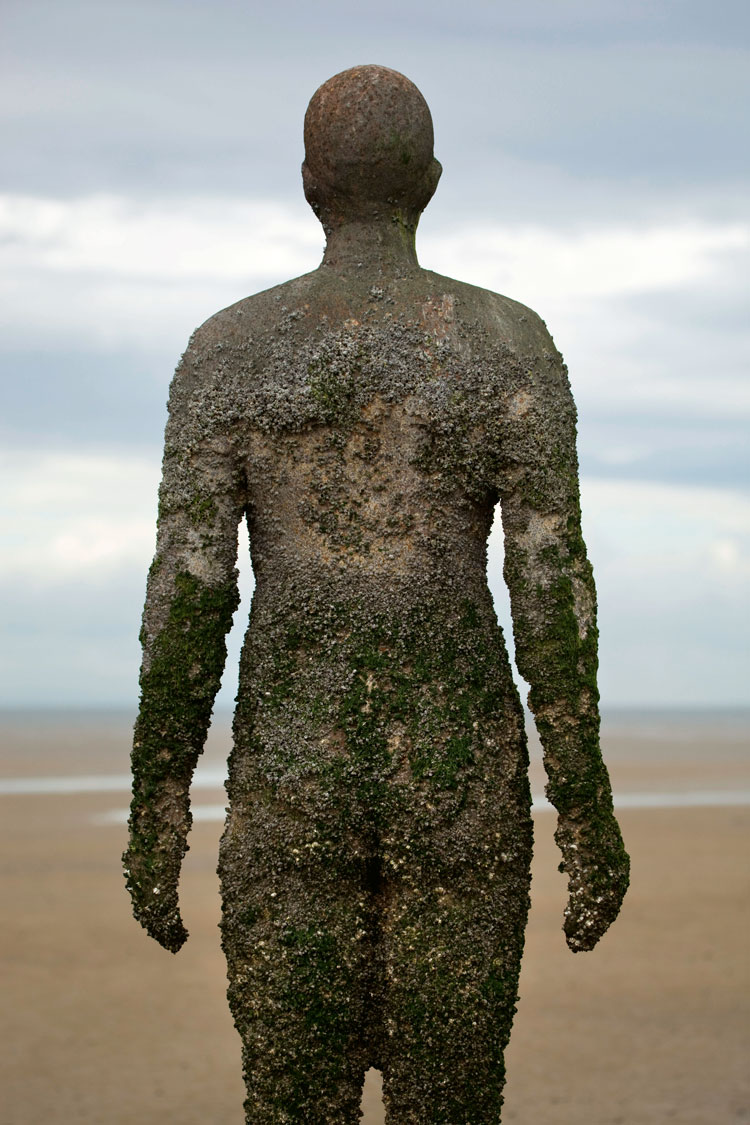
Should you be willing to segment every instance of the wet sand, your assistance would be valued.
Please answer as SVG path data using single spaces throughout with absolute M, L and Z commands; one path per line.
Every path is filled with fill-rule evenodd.
M 132 922 L 119 868 L 125 826 L 95 821 L 128 803 L 122 792 L 0 796 L 3 913 L 2 1120 L 7 1125 L 57 1125 L 61 1123 L 242 1125 L 239 1043 L 226 1007 L 224 969 L 217 928 L 219 902 L 214 871 L 220 823 L 196 822 L 183 878 L 183 912 L 192 938 L 176 958 L 160 949 Z M 521 1000 L 507 1059 L 509 1077 L 503 1121 L 515 1125 L 665 1125 L 722 1125 L 750 1120 L 750 1086 L 747 1063 L 750 1037 L 748 890 L 750 807 L 624 809 L 619 816 L 633 860 L 632 887 L 621 918 L 593 953 L 574 956 L 567 951 L 560 928 L 566 890 L 552 839 L 554 814 L 537 813 L 532 913 L 520 989 Z M 613 724 L 605 744 L 617 792 L 725 791 L 750 786 L 746 732 L 735 726 L 658 724 L 637 734 Z M 3 723 L 3 777 L 122 773 L 127 770 L 128 718 L 7 718 Z M 384 1121 L 373 1073 L 365 1089 L 365 1125 Z M 206 757 L 215 766 L 226 751 L 226 727 L 220 723 Z M 196 795 L 196 801 L 220 805 L 224 794 L 219 788 Z

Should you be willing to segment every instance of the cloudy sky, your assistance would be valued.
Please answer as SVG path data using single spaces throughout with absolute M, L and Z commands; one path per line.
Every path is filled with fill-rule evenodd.
M 443 180 L 419 228 L 418 247 L 423 266 L 509 294 L 541 312 L 568 362 L 579 411 L 584 528 L 599 583 L 603 705 L 736 705 L 749 703 L 750 492 L 748 488 L 750 184 L 747 127 L 750 74 L 750 6 L 739 0 L 490 0 L 275 1 L 189 0 L 5 0 L 0 18 L 0 130 L 5 173 L 0 188 L 0 330 L 3 548 L 0 564 L 4 633 L 0 705 L 133 705 L 137 695 L 138 631 L 146 569 L 153 552 L 156 493 L 168 379 L 192 329 L 221 306 L 318 265 L 323 235 L 301 193 L 302 121 L 307 101 L 320 82 L 348 66 L 373 61 L 402 71 L 418 84 L 431 106 Z M 502 545 L 493 533 L 490 575 L 501 621 L 508 617 L 501 576 Z M 238 641 L 236 629 L 221 701 L 232 702 Z M 244 617 L 252 576 L 244 562 Z

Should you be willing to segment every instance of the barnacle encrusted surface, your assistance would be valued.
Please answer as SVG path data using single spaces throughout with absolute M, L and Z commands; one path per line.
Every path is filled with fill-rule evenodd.
M 502 1099 L 503 1057 L 514 1009 L 528 898 L 531 834 L 523 716 L 486 581 L 486 543 L 496 503 L 501 500 L 519 665 L 529 682 L 550 770 L 550 794 L 572 843 L 595 830 L 597 815 L 611 810 L 608 782 L 598 750 L 595 595 L 580 529 L 575 452 L 575 416 L 564 367 L 540 320 L 523 306 L 421 270 L 375 287 L 318 272 L 225 310 L 195 334 L 178 370 L 171 395 L 156 559 L 144 619 L 144 700 L 134 754 L 137 784 L 132 820 L 149 856 L 179 866 L 189 825 L 187 784 L 205 735 L 232 609 L 237 522 L 247 513 L 256 586 L 242 661 L 228 790 L 231 804 L 220 859 L 230 1003 L 244 1046 L 248 1122 L 355 1120 L 363 1069 L 379 1065 L 398 1122 L 497 1122 Z M 167 876 L 158 893 L 177 888 Z
M 503 1098 L 504 1054 L 514 1013 L 529 898 L 531 823 L 524 719 L 486 579 L 486 545 L 497 503 L 501 504 L 517 656 L 540 732 L 570 895 L 564 927 L 571 949 L 590 949 L 616 916 L 629 876 L 599 745 L 595 590 L 581 534 L 573 406 L 564 365 L 539 317 L 513 300 L 419 269 L 413 242 L 417 221 L 439 178 L 428 108 L 408 78 L 370 65 L 338 75 L 315 94 L 306 119 L 305 193 L 329 236 L 323 265 L 311 274 L 240 302 L 213 317 L 194 335 L 175 375 L 170 396 L 156 557 L 150 573 L 143 625 L 142 699 L 133 752 L 134 788 L 126 866 L 136 916 L 162 945 L 176 952 L 187 937 L 178 910 L 177 883 L 190 825 L 189 784 L 208 726 L 225 656 L 224 638 L 237 602 L 235 565 L 238 521 L 247 519 L 256 584 L 243 651 L 228 784 L 229 810 L 219 858 L 230 1005 L 243 1045 L 247 1122 L 257 1125 L 357 1123 L 363 1075 L 369 1065 L 383 1070 L 386 1118 L 391 1125 L 498 1125 Z

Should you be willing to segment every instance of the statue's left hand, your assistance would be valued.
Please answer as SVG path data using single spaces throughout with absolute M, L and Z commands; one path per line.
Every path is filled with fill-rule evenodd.
M 555 838 L 562 853 L 561 871 L 568 875 L 568 903 L 565 910 L 564 930 L 568 947 L 574 952 L 592 950 L 617 916 L 629 884 L 629 857 L 624 847 L 618 823 L 612 812 L 574 822 L 564 817 L 559 818 Z
M 140 849 L 135 849 L 132 842 L 122 857 L 127 885 L 132 900 L 134 916 L 152 938 L 167 950 L 176 954 L 189 936 L 180 916 L 177 888 L 179 873 L 179 864 L 165 863 L 163 857 L 146 856 Z

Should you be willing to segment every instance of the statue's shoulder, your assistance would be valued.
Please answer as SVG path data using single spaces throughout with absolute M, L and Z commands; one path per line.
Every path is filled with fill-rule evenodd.
M 490 290 L 425 270 L 436 294 L 441 294 L 452 303 L 454 319 L 470 332 L 472 326 L 478 327 L 491 344 L 503 344 L 520 357 L 527 358 L 549 355 L 559 359 L 559 355 L 545 323 L 537 313 L 520 302 Z
M 311 273 L 244 298 L 212 315 L 193 332 L 177 366 L 170 388 L 170 409 L 194 397 L 223 393 L 222 388 L 238 374 L 252 382 L 258 372 L 263 370 L 268 357 L 278 345 L 280 332 L 285 331 L 300 314 L 298 309 L 305 304 L 305 295 L 309 292 Z
M 309 273 L 244 298 L 212 315 L 192 334 L 188 349 L 210 352 L 239 346 L 250 347 L 254 339 L 276 332 L 289 313 L 300 306 L 310 288 L 313 274 Z

